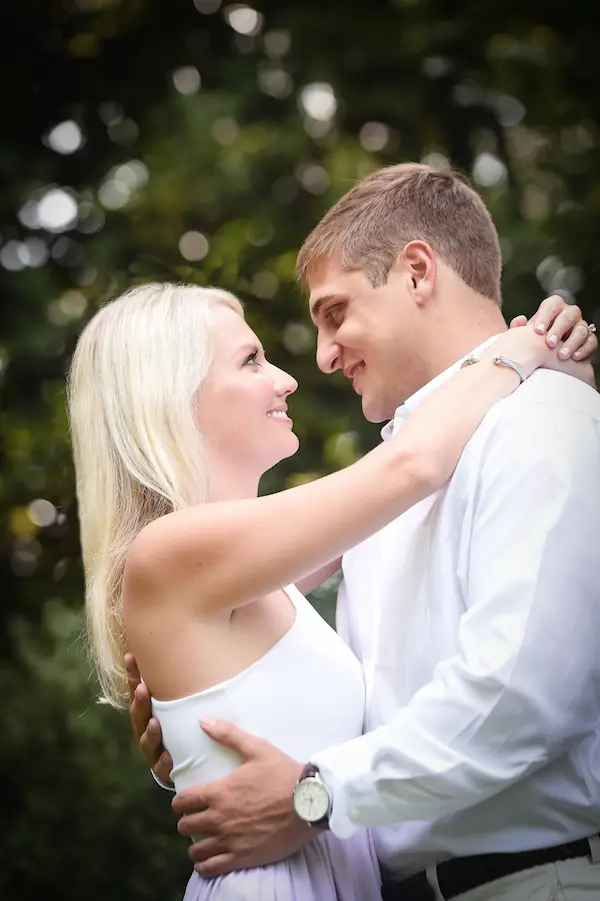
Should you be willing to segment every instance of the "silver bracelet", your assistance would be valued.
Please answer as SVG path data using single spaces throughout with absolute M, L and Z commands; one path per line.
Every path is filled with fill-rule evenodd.
M 493 358 L 494 364 L 504 366 L 509 368 L 516 372 L 520 379 L 521 384 L 528 378 L 527 374 L 520 364 L 512 360 L 499 355 Z
M 500 355 L 493 358 L 493 364 L 505 366 L 516 372 L 520 379 L 521 384 L 528 378 L 527 374 L 521 365 L 515 361 L 511 360 Z M 474 354 L 470 354 L 461 364 L 461 369 L 479 362 L 479 359 Z

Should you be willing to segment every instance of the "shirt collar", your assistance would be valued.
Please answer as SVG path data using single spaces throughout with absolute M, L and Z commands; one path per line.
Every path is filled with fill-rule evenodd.
M 459 360 L 418 390 L 401 405 L 396 411 L 393 419 L 384 426 L 381 431 L 382 440 L 389 440 L 395 433 L 400 426 L 408 417 L 435 389 L 443 384 L 454 374 L 458 371 L 467 357 L 471 355 L 477 355 L 482 352 L 500 337 L 500 333 L 491 337 Z

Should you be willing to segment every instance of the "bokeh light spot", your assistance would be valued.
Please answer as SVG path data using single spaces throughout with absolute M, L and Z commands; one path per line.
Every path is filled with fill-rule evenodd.
M 295 355 L 301 355 L 313 350 L 315 346 L 315 334 L 313 330 L 303 322 L 288 322 L 284 329 L 282 340 L 284 347 L 291 353 Z
M 179 245 L 179 250 L 182 256 L 189 261 L 199 261 L 205 258 L 209 251 L 209 243 L 207 239 L 201 232 L 195 231 L 188 231 L 180 238 Z
M 197 69 L 192 66 L 184 66 L 173 71 L 172 78 L 176 90 L 183 95 L 192 95 L 199 91 L 201 84 L 201 78 Z
M 253 294 L 262 299 L 272 299 L 277 293 L 279 286 L 279 280 L 274 273 L 267 271 L 259 271 L 253 277 L 251 283 L 251 289 Z
M 38 218 L 41 227 L 52 232 L 63 232 L 74 226 L 77 220 L 78 210 L 77 203 L 71 192 L 61 188 L 50 188 L 42 197 L 38 205 Z
M 299 101 L 302 109 L 308 116 L 319 121 L 328 121 L 333 118 L 337 110 L 337 101 L 332 87 L 327 83 L 313 83 L 305 86 L 301 91 L 299 97 Z
M 474 181 L 479 185 L 486 187 L 490 187 L 502 184 L 507 180 L 507 169 L 504 163 L 496 156 L 490 153 L 485 152 L 479 154 L 474 161 L 472 172 Z
M 235 141 L 239 134 L 239 127 L 236 121 L 232 118 L 228 117 L 224 117 L 214 121 L 211 128 L 211 134 L 214 140 L 223 145 L 230 145 Z
M 216 12 L 220 8 L 221 4 L 221 0 L 193 0 L 194 7 L 198 10 L 197 11 L 203 14 L 211 14 Z
M 245 5 L 237 4 L 226 7 L 224 12 L 227 21 L 231 28 L 241 35 L 253 36 L 259 33 L 262 27 L 263 18 L 262 15 L 252 8 Z
M 367 122 L 361 128 L 359 134 L 359 140 L 364 149 L 371 152 L 375 152 L 383 150 L 388 143 L 390 136 L 390 130 L 386 125 L 380 122 Z
M 273 30 L 266 33 L 263 38 L 264 49 L 267 55 L 273 59 L 281 58 L 287 54 L 291 46 L 291 36 L 288 30 Z
M 43 498 L 39 498 L 34 500 L 28 505 L 27 512 L 30 519 L 36 526 L 46 528 L 55 522 L 57 515 L 56 507 L 49 501 Z
M 73 120 L 65 120 L 54 127 L 47 135 L 44 142 L 54 151 L 63 155 L 68 155 L 73 153 L 82 147 L 85 142 L 83 133 L 79 125 Z

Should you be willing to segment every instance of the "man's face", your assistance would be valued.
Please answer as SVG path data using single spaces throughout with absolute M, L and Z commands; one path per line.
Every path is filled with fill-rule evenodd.
M 409 292 L 410 271 L 401 263 L 392 268 L 385 284 L 375 289 L 362 270 L 345 270 L 336 258 L 322 260 L 314 266 L 308 279 L 310 291 L 310 313 L 318 330 L 317 363 L 322 372 L 330 373 L 340 368 L 351 381 L 355 392 L 361 396 L 364 416 L 368 421 L 379 422 L 393 418 L 396 408 L 427 381 L 418 352 L 419 314 Z

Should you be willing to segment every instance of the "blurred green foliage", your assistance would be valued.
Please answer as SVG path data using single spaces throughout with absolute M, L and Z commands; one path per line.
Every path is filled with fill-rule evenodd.
M 53 891 L 61 899 L 104 898 L 174 899 L 180 897 L 187 874 L 186 842 L 176 835 L 168 798 L 151 781 L 131 740 L 127 717 L 97 705 L 80 634 L 82 594 L 75 501 L 63 399 L 64 375 L 77 333 L 99 303 L 137 281 L 169 278 L 219 285 L 239 293 L 271 359 L 297 376 L 301 387 L 292 404 L 302 451 L 264 478 L 267 492 L 347 464 L 377 441 L 377 430 L 363 422 L 357 401 L 339 379 L 322 377 L 314 364 L 314 336 L 294 274 L 295 251 L 332 201 L 374 167 L 411 158 L 453 163 L 471 176 L 491 208 L 503 241 L 506 316 L 533 311 L 544 294 L 559 286 L 573 291 L 588 320 L 600 319 L 596 292 L 600 230 L 600 75 L 594 3 L 579 2 L 576 15 L 562 2 L 444 0 L 266 1 L 253 6 L 210 0 L 4 0 L 0 17 L 2 143 L 0 152 L 0 534 L 2 735 L 0 757 L 3 821 L 0 848 L 0 898 L 20 901 Z M 332 590 L 316 593 L 314 602 L 331 618 Z

